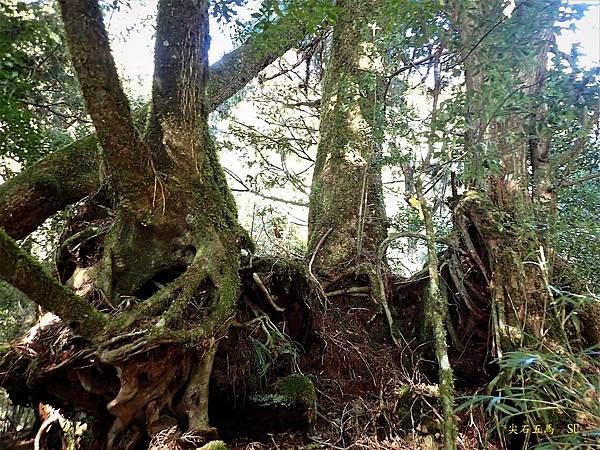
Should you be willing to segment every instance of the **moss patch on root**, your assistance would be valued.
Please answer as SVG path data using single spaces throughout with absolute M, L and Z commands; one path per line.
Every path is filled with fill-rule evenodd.
M 203 446 L 196 449 L 197 450 L 230 450 L 230 447 L 223 441 L 219 440 L 215 440 L 209 442 Z
M 297 374 L 292 374 L 277 381 L 270 389 L 271 393 L 254 395 L 250 398 L 260 406 L 277 406 L 290 407 L 294 405 L 301 405 L 307 408 L 307 418 L 310 425 L 316 421 L 316 410 L 317 406 L 316 395 L 316 390 L 312 381 L 308 376 Z

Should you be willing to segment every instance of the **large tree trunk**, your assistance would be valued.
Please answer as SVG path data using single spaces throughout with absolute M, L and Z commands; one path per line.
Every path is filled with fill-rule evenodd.
M 16 239 L 22 239 L 32 232 L 53 214 L 89 195 L 93 195 L 102 187 L 99 172 L 98 139 L 94 134 L 58 150 L 13 178 L 0 185 L 0 227 L 4 228 L 10 236 Z M 240 90 L 262 70 L 299 42 L 305 35 L 304 24 L 295 17 L 283 16 L 279 21 L 268 28 L 259 37 L 252 37 L 239 47 L 224 56 L 210 67 L 211 76 L 207 88 L 207 104 L 212 111 Z M 134 118 L 141 128 L 146 122 L 148 107 L 146 106 L 134 112 Z M 262 40 L 276 43 L 267 48 L 259 44 Z
M 558 1 L 521 1 L 509 17 L 504 16 L 504 2 L 457 2 L 462 8 L 455 16 L 460 18 L 462 44 L 468 53 L 464 60 L 464 65 L 469 127 L 465 136 L 469 170 L 468 189 L 454 209 L 454 223 L 467 256 L 457 256 L 451 265 L 454 283 L 463 297 L 473 297 L 465 302 L 478 327 L 487 327 L 488 315 L 492 317 L 490 331 L 495 355 L 530 345 L 566 346 L 565 330 L 552 312 L 552 295 L 549 285 L 552 279 L 552 232 L 555 220 L 556 198 L 551 189 L 553 172 L 550 162 L 550 141 L 543 125 L 543 109 L 536 96 L 543 91 L 548 51 L 559 6 Z M 490 296 L 491 305 L 482 305 L 480 299 L 482 293 Z M 495 173 L 487 170 L 492 164 L 499 168 Z M 498 98 L 497 92 L 506 92 L 507 98 Z M 536 27 L 528 26 L 535 21 Z
M 383 102 L 379 94 L 383 75 L 382 59 L 376 45 L 374 31 L 368 27 L 369 21 L 377 22 L 378 1 L 337 1 L 341 11 L 334 27 L 331 51 L 323 84 L 321 111 L 320 136 L 312 184 L 309 211 L 309 231 L 308 250 L 309 256 L 314 255 L 314 267 L 318 273 L 332 277 L 351 271 L 366 261 L 374 261 L 379 246 L 386 236 L 386 222 L 381 179 L 381 128 L 378 124 Z
M 208 78 L 208 1 L 163 0 L 159 2 L 151 114 L 146 138 L 142 140 L 125 114 L 116 115 L 124 98 L 118 85 L 111 84 L 115 71 L 107 75 L 108 82 L 101 81 L 101 68 L 112 67 L 110 62 L 97 60 L 96 66 L 78 58 L 78 53 L 102 55 L 102 49 L 89 47 L 100 40 L 96 35 L 87 47 L 84 37 L 90 30 L 77 28 L 94 3 L 79 12 L 77 6 L 88 2 L 62 2 L 62 9 L 74 64 L 103 149 L 115 202 L 115 221 L 104 240 L 103 253 L 96 285 L 104 298 L 117 307 L 131 297 L 141 300 L 140 289 L 152 282 L 172 282 L 164 289 L 143 292 L 147 302 L 138 304 L 127 322 L 108 334 L 141 328 L 149 330 L 143 338 L 105 349 L 99 354 L 102 361 L 115 367 L 122 387 L 107 408 L 116 418 L 107 438 L 109 448 L 125 433 L 132 442 L 131 425 L 140 414 L 145 416 L 143 434 L 153 436 L 168 424 L 181 423 L 183 414 L 187 428 L 197 433 L 211 432 L 208 420 L 208 384 L 218 340 L 227 332 L 239 294 L 239 260 L 241 248 L 249 244 L 237 222 L 237 210 L 208 131 L 208 108 L 205 91 Z M 163 363 L 159 369 L 147 354 L 136 360 L 140 345 L 152 353 L 163 354 L 164 348 L 150 349 L 165 339 L 171 343 L 185 344 L 194 341 L 194 347 L 169 347 L 171 364 Z M 178 404 L 174 404 L 174 395 L 185 385 Z M 109 86 L 109 96 L 102 92 L 101 86 Z M 174 383 L 179 389 L 168 389 Z
M 218 341 L 227 333 L 240 292 L 239 258 L 241 249 L 252 249 L 248 237 L 237 222 L 237 209 L 208 131 L 206 89 L 208 78 L 208 2 L 192 0 L 160 0 L 157 21 L 155 63 L 150 125 L 144 137 L 138 132 L 115 69 L 97 0 L 60 0 L 60 4 L 73 63 L 101 148 L 102 170 L 112 213 L 104 218 L 93 214 L 63 246 L 95 240 L 102 257 L 70 268 L 60 268 L 61 274 L 87 302 L 57 284 L 4 234 L 0 240 L 2 263 L 0 275 L 22 289 L 35 301 L 63 319 L 72 330 L 92 342 L 90 349 L 74 340 L 70 343 L 91 357 L 89 371 L 79 372 L 66 392 L 61 380 L 49 381 L 48 395 L 72 407 L 83 407 L 95 415 L 105 448 L 139 448 L 160 431 L 175 426 L 201 437 L 215 434 L 208 421 L 208 385 Z M 102 399 L 107 399 L 109 417 L 103 410 Z M 104 386 L 96 379 L 108 373 Z M 105 425 L 111 415 L 111 426 Z
M 386 219 L 381 176 L 382 111 L 383 59 L 376 33 L 383 26 L 381 14 L 382 3 L 377 0 L 341 0 L 336 2 L 338 13 L 334 25 L 330 53 L 322 83 L 322 97 L 320 111 L 320 140 L 318 145 L 310 196 L 308 226 L 308 259 L 311 278 L 318 283 L 321 303 L 314 315 L 324 341 L 323 365 L 320 369 L 319 385 L 324 392 L 336 392 L 335 401 L 351 402 L 378 390 L 397 375 L 393 362 L 397 348 L 390 343 L 400 340 L 384 294 L 386 287 L 385 257 L 380 255 L 380 247 L 387 235 Z M 324 408 L 336 408 L 327 395 L 323 397 Z

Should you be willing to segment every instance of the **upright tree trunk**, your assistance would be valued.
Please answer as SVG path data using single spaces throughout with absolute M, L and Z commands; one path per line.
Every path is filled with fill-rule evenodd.
M 500 357 L 503 352 L 543 341 L 561 342 L 563 337 L 560 327 L 550 313 L 552 297 L 548 287 L 551 271 L 548 230 L 553 228 L 555 197 L 550 193 L 549 142 L 541 132 L 541 111 L 534 97 L 543 90 L 544 76 L 552 28 L 559 6 L 555 0 L 528 0 L 518 4 L 510 17 L 504 15 L 505 3 L 500 1 L 478 2 L 468 0 L 460 3 L 462 8 L 459 13 L 462 45 L 468 53 L 464 62 L 466 92 L 470 118 L 465 143 L 468 153 L 470 191 L 465 194 L 454 210 L 455 224 L 459 230 L 462 242 L 471 255 L 471 260 L 486 281 L 491 295 L 491 311 L 494 351 Z M 496 173 L 488 171 L 493 164 L 499 167 Z M 541 218 L 544 222 L 542 235 L 538 226 Z M 529 192 L 533 185 L 533 197 Z
M 336 3 L 341 10 L 334 27 L 330 54 L 323 83 L 321 113 L 320 136 L 312 184 L 309 211 L 309 230 L 308 251 L 310 256 L 314 255 L 314 266 L 321 274 L 334 276 L 357 267 L 365 261 L 374 261 L 379 246 L 386 236 L 386 222 L 381 179 L 381 130 L 380 121 L 383 101 L 379 94 L 383 75 L 382 59 L 375 42 L 376 37 L 379 2 L 371 0 L 348 1 L 341 0 Z

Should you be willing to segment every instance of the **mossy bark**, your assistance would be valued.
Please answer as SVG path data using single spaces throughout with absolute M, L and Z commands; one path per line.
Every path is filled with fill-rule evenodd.
M 96 284 L 88 294 L 88 300 L 110 305 L 113 311 L 110 321 L 90 304 L 54 281 L 26 256 L 3 231 L 0 235 L 2 258 L 2 277 L 31 295 L 32 299 L 60 316 L 74 331 L 89 336 L 98 362 L 116 372 L 121 387 L 106 406 L 114 419 L 102 441 L 107 448 L 137 448 L 144 440 L 176 423 L 206 437 L 215 435 L 208 418 L 208 385 L 218 341 L 227 333 L 240 293 L 239 257 L 242 247 L 251 250 L 249 239 L 237 222 L 237 209 L 208 130 L 206 88 L 208 80 L 208 2 L 192 0 L 161 0 L 159 4 L 151 117 L 145 137 L 137 131 L 113 63 L 99 7 L 95 0 L 61 0 L 60 4 L 73 60 L 84 96 L 101 144 L 101 158 L 105 163 L 113 212 L 100 246 L 102 257 L 90 267 L 82 267 Z M 92 389 L 88 383 L 80 380 L 83 390 Z M 166 282 L 162 277 L 165 272 L 171 273 Z
M 0 186 L 0 227 L 4 228 L 10 236 L 16 239 L 22 239 L 39 227 L 48 217 L 70 205 L 99 190 L 102 183 L 99 171 L 98 139 L 96 135 L 90 135 L 58 150 Z M 206 87 L 207 104 L 211 112 L 238 92 L 262 70 L 302 39 L 305 34 L 303 24 L 291 17 L 285 17 L 265 31 L 263 35 L 250 38 L 242 45 L 224 56 L 210 67 L 211 76 Z M 135 123 L 145 123 L 148 105 L 133 112 Z M 271 42 L 271 36 L 277 36 L 278 45 L 266 49 L 256 42 L 263 40 Z
M 381 179 L 380 152 L 380 125 L 382 100 L 379 96 L 382 77 L 381 56 L 378 51 L 373 33 L 368 26 L 369 21 L 377 20 L 378 1 L 338 1 L 341 11 L 334 27 L 331 53 L 326 69 L 322 95 L 320 137 L 312 184 L 309 211 L 309 234 L 308 251 L 310 256 L 316 252 L 314 267 L 319 268 L 325 273 L 342 272 L 345 268 L 358 266 L 362 261 L 375 259 L 380 244 L 386 237 L 386 222 Z
M 145 215 L 132 214 L 132 205 L 127 201 L 118 205 L 116 221 L 105 241 L 103 262 L 104 272 L 98 281 L 105 294 L 116 304 L 135 295 L 140 286 L 162 272 L 183 266 L 186 272 L 172 283 L 176 286 L 165 296 L 159 291 L 157 295 L 160 301 L 153 313 L 153 330 L 159 340 L 167 336 L 178 341 L 195 341 L 195 350 L 180 350 L 192 356 L 182 406 L 189 427 L 199 433 L 212 433 L 208 421 L 208 383 L 217 342 L 227 332 L 239 295 L 239 257 L 241 248 L 248 245 L 244 232 L 237 222 L 237 210 L 208 131 L 205 89 L 208 77 L 207 53 L 208 45 L 208 1 L 163 0 L 159 3 L 151 116 L 145 141 L 152 154 L 153 170 L 153 190 L 140 189 L 134 200 L 136 212 L 142 204 Z M 138 378 L 137 371 L 125 373 L 130 367 L 126 357 L 112 350 L 104 355 L 122 366 L 122 398 L 125 405 L 132 405 L 127 388 Z M 200 324 L 188 324 L 187 316 L 195 307 L 202 292 L 208 293 Z M 128 425 L 134 411 L 127 406 L 117 416 L 115 435 Z M 154 398 L 141 391 L 132 398 L 141 397 L 135 408 L 144 410 Z M 165 414 L 171 405 L 169 396 L 162 401 Z M 120 411 L 116 406 L 121 401 L 118 395 L 113 402 L 113 411 Z M 157 298 L 149 298 L 148 303 L 152 305 Z
M 110 173 L 110 182 L 120 200 L 126 199 L 152 181 L 147 175 L 149 171 L 149 155 L 135 128 L 128 100 L 125 95 L 116 72 L 107 33 L 102 22 L 102 14 L 97 0 L 59 0 L 72 63 L 76 71 L 88 112 L 92 118 L 102 150 L 102 155 Z M 130 170 L 136 166 L 139 170 Z
M 484 193 L 469 191 L 463 197 L 456 207 L 454 215 L 462 246 L 466 248 L 474 265 L 488 283 L 490 297 L 491 325 L 493 349 L 496 356 L 501 356 L 504 352 L 530 345 L 534 346 L 545 340 L 559 342 L 563 341 L 561 327 L 551 312 L 552 295 L 549 290 L 547 268 L 540 250 L 542 243 L 537 234 L 531 227 L 531 208 L 511 202 L 510 209 L 506 211 L 491 201 Z M 522 221 L 529 215 L 529 222 Z
M 499 357 L 503 352 L 549 340 L 563 341 L 561 328 L 550 312 L 552 297 L 548 287 L 552 274 L 550 236 L 547 231 L 553 229 L 555 198 L 547 195 L 550 174 L 547 165 L 546 136 L 531 130 L 543 130 L 541 126 L 532 122 L 541 118 L 535 96 L 543 89 L 544 73 L 552 27 L 558 11 L 557 2 L 549 1 L 525 2 L 517 7 L 510 17 L 505 17 L 503 1 L 480 2 L 464 1 L 455 15 L 460 20 L 462 45 L 468 49 L 484 29 L 495 28 L 497 36 L 488 44 L 485 40 L 470 52 L 464 66 L 468 113 L 471 122 L 465 143 L 471 175 L 470 188 L 455 208 L 454 221 L 463 246 L 487 283 L 491 297 L 491 326 L 495 352 Z M 532 113 L 519 113 L 514 106 L 502 104 L 493 109 L 486 101 L 501 82 L 508 89 L 522 88 L 521 109 L 534 108 Z M 503 75 L 501 79 L 486 78 L 486 68 L 500 70 Z M 486 166 L 491 161 L 499 163 L 500 173 L 486 174 Z M 522 49 L 519 53 L 501 51 L 510 46 Z M 505 54 L 511 57 L 510 63 L 501 61 Z M 509 33 L 502 28 L 506 22 Z M 529 26 L 534 19 L 537 27 Z M 533 197 L 528 191 L 533 186 Z M 534 169 L 531 176 L 530 163 Z
M 23 239 L 37 228 L 48 218 L 68 205 L 76 202 L 99 189 L 100 183 L 97 142 L 96 136 L 89 136 L 55 152 L 4 183 L 0 184 L 0 226 L 12 237 L 16 239 Z
M 443 413 L 443 441 L 445 450 L 456 450 L 457 429 L 454 417 L 454 380 L 453 373 L 448 356 L 447 334 L 448 316 L 448 305 L 441 286 L 442 281 L 439 268 L 439 261 L 435 247 L 436 237 L 431 209 L 425 197 L 421 178 L 417 178 L 415 186 L 416 193 L 421 205 L 425 226 L 427 249 L 429 281 L 428 292 L 425 307 L 425 326 L 433 331 L 433 343 L 438 364 L 439 390 Z
M 0 228 L 0 278 L 6 281 L 26 294 L 32 300 L 49 311 L 57 315 L 67 322 L 73 331 L 86 337 L 93 337 L 104 328 L 107 320 L 105 316 L 94 309 L 91 305 L 54 279 L 43 266 L 23 250 Z

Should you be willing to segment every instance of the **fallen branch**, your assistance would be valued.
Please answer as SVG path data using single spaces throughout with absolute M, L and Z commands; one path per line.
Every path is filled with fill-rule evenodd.
M 325 297 L 330 297 L 343 295 L 350 294 L 368 294 L 371 290 L 371 288 L 367 286 L 361 286 L 357 287 L 350 287 L 329 292 L 325 293 Z

